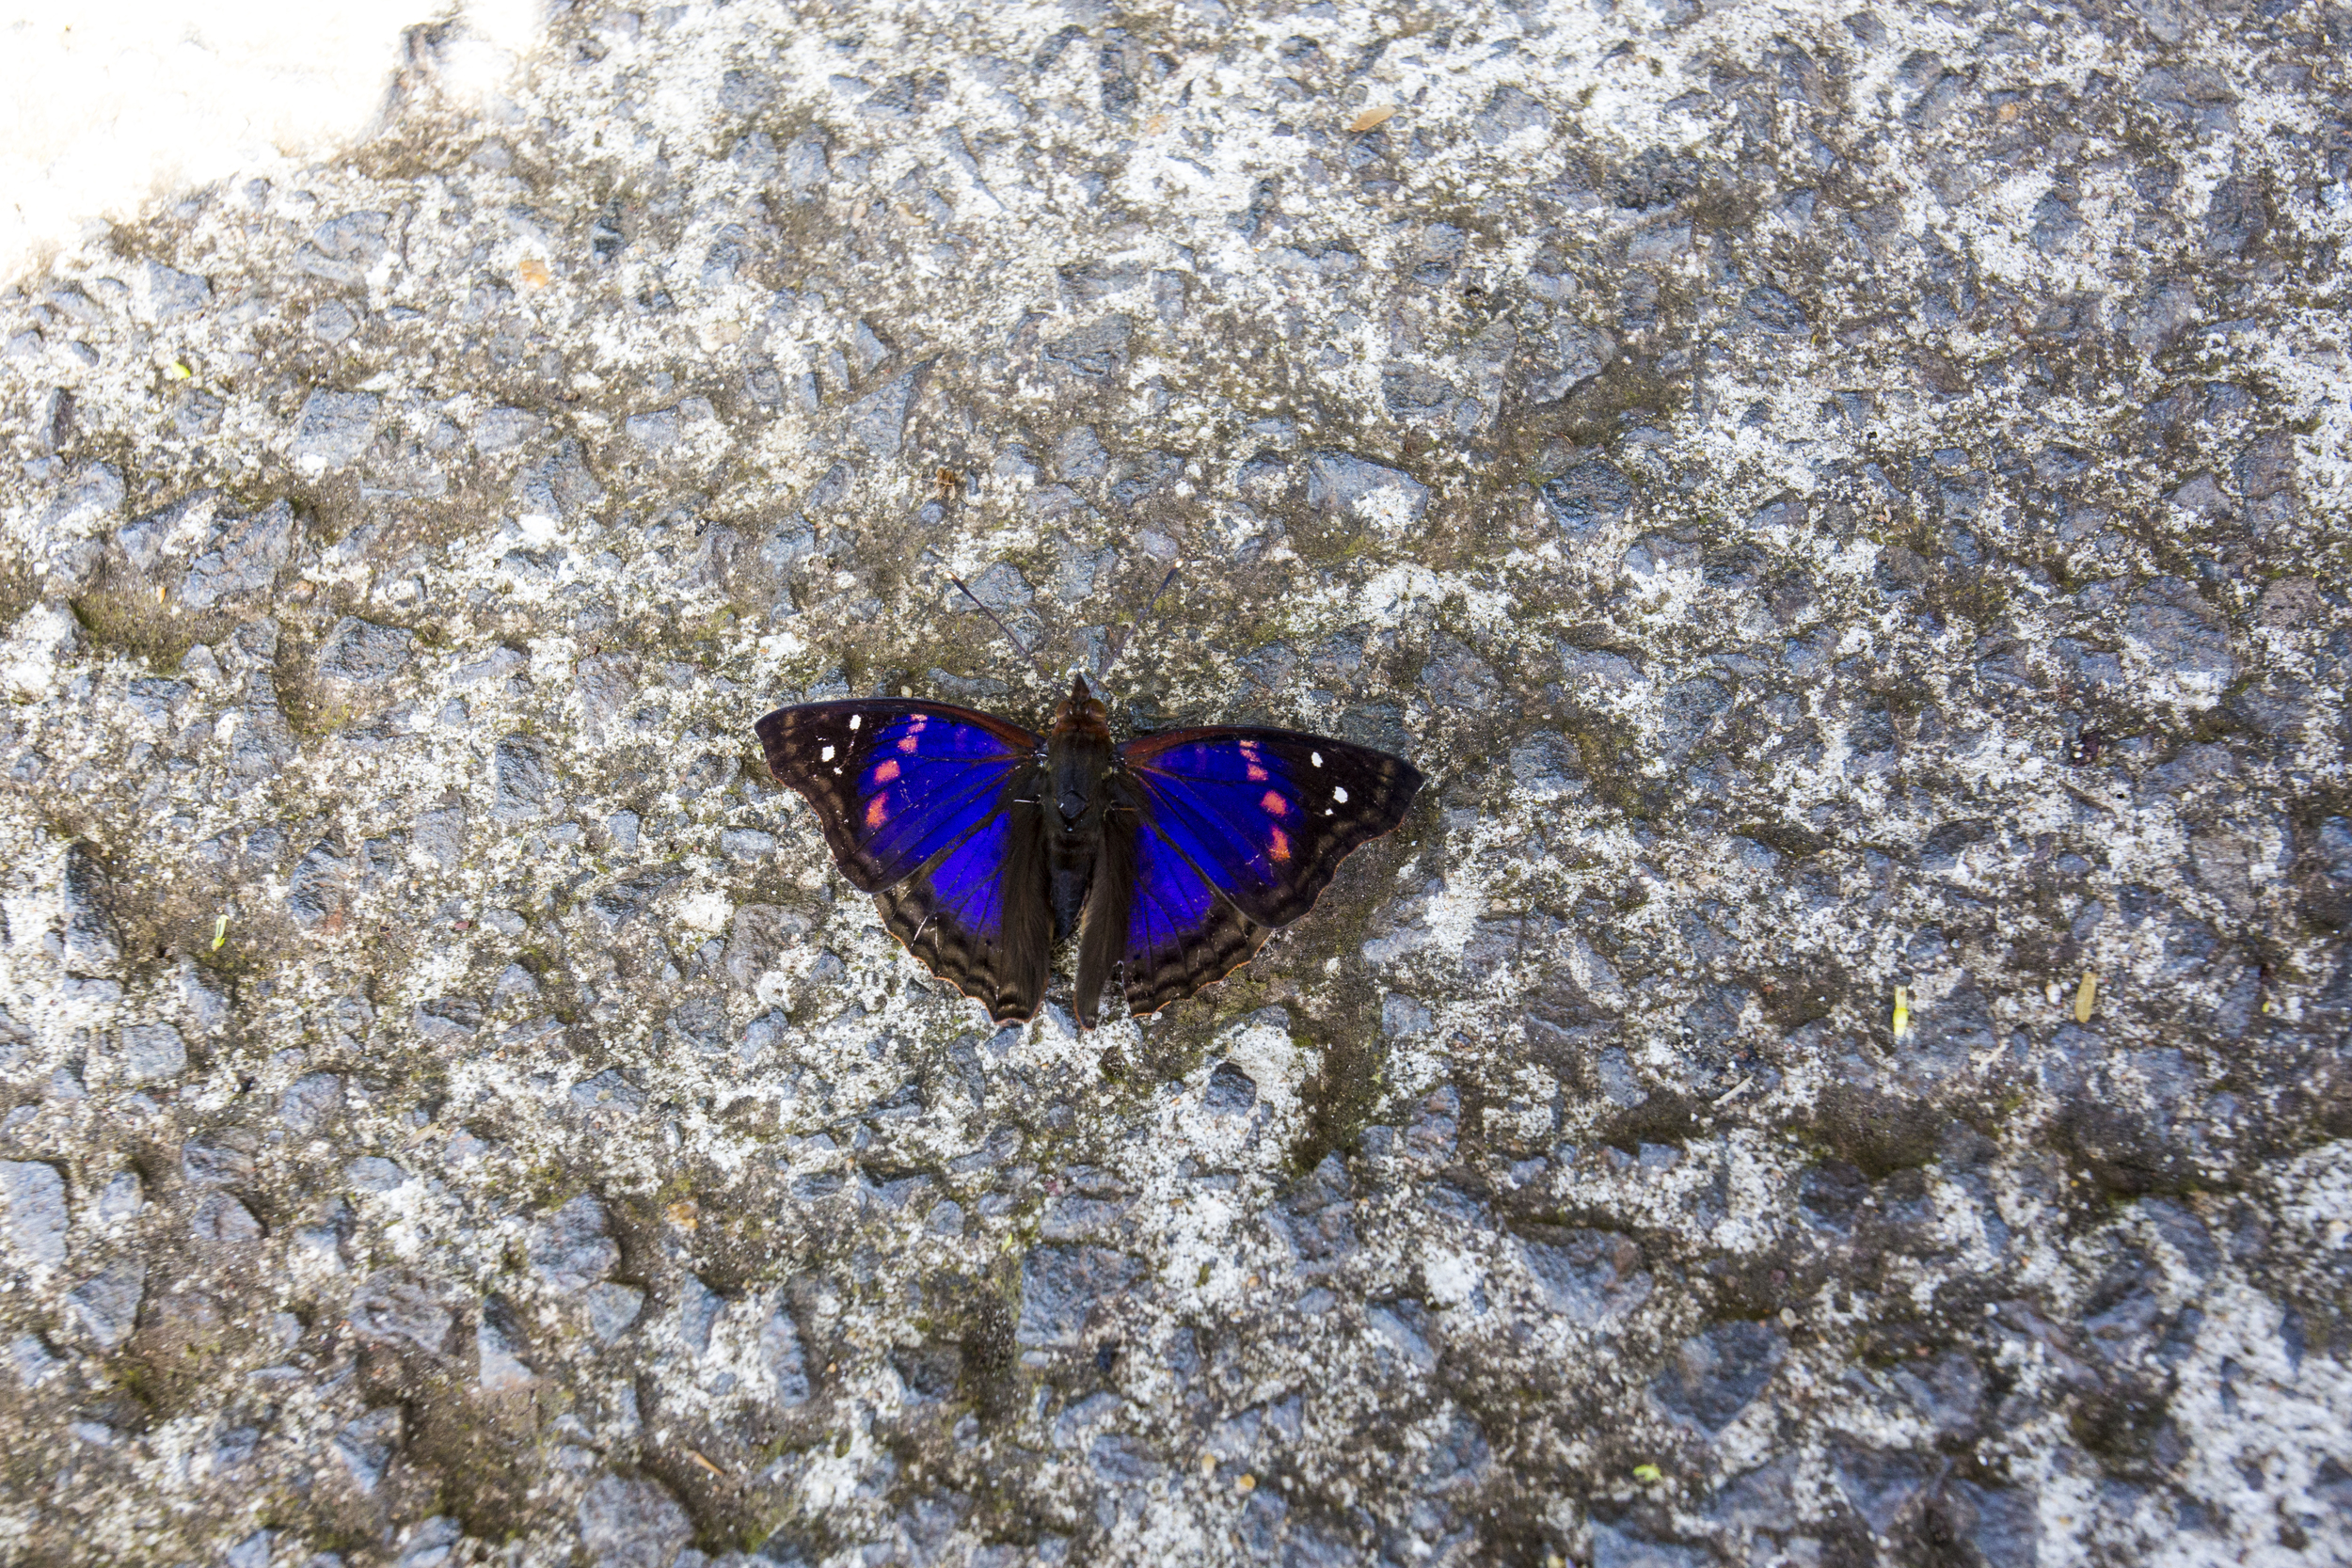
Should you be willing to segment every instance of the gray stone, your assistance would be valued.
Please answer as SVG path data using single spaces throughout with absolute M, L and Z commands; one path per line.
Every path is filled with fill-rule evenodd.
M 510 1308 L 495 1298 L 485 1303 L 476 1326 L 477 1383 L 485 1394 L 496 1395 L 527 1390 L 535 1381 L 535 1375 L 523 1359 L 519 1330 Z
M 373 393 L 312 391 L 304 403 L 294 432 L 291 451 L 297 461 L 332 468 L 345 467 L 357 461 L 373 443 L 382 400 Z
M 666 1489 L 651 1479 L 628 1480 L 608 1474 L 593 1484 L 581 1497 L 576 1511 L 580 1544 L 594 1568 L 671 1568 L 694 1533 L 687 1513 Z
M 1591 1528 L 1592 1568 L 1705 1568 L 1710 1558 L 1704 1548 L 1660 1542 L 1633 1530 L 1596 1522 Z
M 829 142 L 821 132 L 813 128 L 803 133 L 785 148 L 782 159 L 782 173 L 786 185 L 797 193 L 807 194 L 823 189 L 832 180 L 828 160 Z
M 468 814 L 461 804 L 421 813 L 409 827 L 409 841 L 412 848 L 428 858 L 443 871 L 455 870 L 465 860 L 468 832 Z
M 211 285 L 206 277 L 149 260 L 136 270 L 133 295 L 137 311 L 142 320 L 159 324 L 170 322 L 200 309 L 211 298 Z
M 290 557 L 295 520 L 291 505 L 281 499 L 255 514 L 219 518 L 208 538 L 204 551 L 192 562 L 179 598 L 185 609 L 205 610 L 232 595 L 268 590 Z
M 1082 425 L 1074 427 L 1057 439 L 1053 448 L 1053 462 L 1056 475 L 1066 483 L 1082 483 L 1103 479 L 1109 471 L 1110 460 L 1095 432 Z
M 898 457 L 916 380 L 916 372 L 907 372 L 860 400 L 850 408 L 846 420 L 850 436 L 877 460 L 889 463 Z
M 355 696 L 366 689 L 379 688 L 400 673 L 409 662 L 415 641 L 413 634 L 403 628 L 380 626 L 348 616 L 339 619 L 321 648 L 318 662 L 319 677 Z
M 811 1384 L 805 1366 L 805 1352 L 795 1322 L 783 1308 L 777 1308 L 764 1321 L 758 1339 L 758 1355 L 769 1381 L 767 1396 L 778 1405 L 790 1408 L 806 1402 L 811 1394 Z
M 121 962 L 122 951 L 119 936 L 108 906 L 110 893 L 103 869 L 85 847 L 77 843 L 67 849 L 61 891 L 64 915 L 63 956 L 70 973 L 92 976 L 112 974 Z
M 746 863 L 758 863 L 775 852 L 777 842 L 774 835 L 759 830 L 735 829 L 723 832 L 720 837 L 720 851 L 728 860 Z
M 440 996 L 417 1004 L 415 1011 L 409 1014 L 409 1023 L 420 1037 L 439 1045 L 461 1045 L 471 1039 L 482 1025 L 482 1009 L 479 1005 L 457 996 Z
M 485 410 L 472 423 L 470 434 L 477 451 L 485 453 L 503 451 L 525 444 L 536 435 L 542 424 L 538 418 L 524 410 L 501 405 Z
M 346 1164 L 344 1178 L 357 1191 L 378 1194 L 395 1191 L 409 1181 L 409 1174 L 396 1162 L 380 1156 L 364 1156 Z
M 279 1096 L 278 1113 L 280 1120 L 297 1134 L 310 1134 L 342 1113 L 345 1087 L 342 1076 L 331 1072 L 313 1072 L 299 1078 Z
M 110 465 L 95 462 L 77 468 L 56 499 L 41 513 L 40 527 L 52 535 L 74 535 L 104 530 L 118 515 L 126 494 L 120 472 Z
M 1257 1085 L 1246 1073 L 1231 1062 L 1222 1062 L 1213 1070 L 1203 1093 L 1202 1106 L 1213 1115 L 1235 1115 L 1245 1113 L 1254 1106 L 1258 1098 Z
M 623 1115 L 632 1115 L 642 1110 L 645 1102 L 645 1092 L 616 1069 L 609 1069 L 573 1085 L 569 1097 L 575 1105 L 587 1110 L 610 1109 Z
M 605 491 L 586 464 L 585 456 L 578 439 L 567 436 L 559 443 L 554 453 L 525 471 L 516 482 L 516 494 L 524 511 L 575 522 L 585 516 L 605 499 Z
M 422 1521 L 406 1532 L 399 1556 L 394 1560 L 393 1568 L 443 1568 L 452 1562 L 454 1549 L 463 1539 L 463 1529 L 456 1519 L 446 1516 L 436 1516 Z
M 1717 1324 L 1685 1340 L 1651 1386 L 1654 1397 L 1668 1412 L 1710 1435 L 1720 1432 L 1764 1389 L 1785 1355 L 1785 1338 L 1760 1323 L 1734 1321 Z
M 77 1287 L 67 1298 L 68 1310 L 83 1332 L 95 1341 L 102 1352 L 110 1354 L 129 1338 L 135 1328 L 147 1275 L 146 1265 L 135 1259 L 123 1259 L 110 1265 Z
M 620 1260 L 619 1249 L 610 1237 L 610 1220 L 601 1200 L 584 1193 L 557 1209 L 531 1227 L 527 1253 L 533 1276 L 549 1289 L 565 1294 L 580 1291 L 608 1276 Z
M 729 1048 L 729 1033 L 724 1006 L 713 999 L 700 998 L 688 1001 L 673 1010 L 664 1021 L 665 1031 L 679 1048 L 706 1054 L 720 1054 Z
M 1551 519 L 1573 538 L 1588 535 L 1627 514 L 1634 502 L 1634 490 L 1623 472 L 1614 465 L 1598 457 L 1576 466 L 1545 485 L 1540 494 Z
M 2206 679 L 2217 687 L 2233 678 L 2237 667 L 2230 651 L 2227 623 L 2191 586 L 2178 579 L 2161 578 L 2150 582 L 2133 596 L 2123 628 L 2142 657 L 2158 670 L 2177 676 Z
M 1066 370 L 1087 377 L 1106 378 L 1125 367 L 1135 325 L 1126 314 L 1113 313 L 1090 322 L 1063 336 L 1049 340 L 1044 350 L 1049 360 Z
M 288 879 L 285 906 L 295 926 L 308 930 L 331 932 L 342 926 L 348 891 L 346 880 L 352 870 L 352 862 L 337 852 L 333 846 L 321 841 L 307 850 Z
M 370 269 L 389 253 L 389 216 L 383 212 L 362 211 L 346 213 L 321 223 L 312 231 L 310 244 L 297 253 L 296 263 L 302 270 L 335 283 L 352 286 L 364 280 Z
M 545 743 L 531 735 L 515 734 L 500 738 L 493 752 L 491 780 L 495 794 L 493 814 L 502 821 L 513 823 L 543 814 L 557 786 L 551 752 Z
M 360 324 L 358 316 L 343 301 L 331 299 L 323 303 L 305 317 L 303 325 L 310 333 L 323 342 L 332 345 L 343 342 L 358 331 Z
M 127 1026 L 121 1037 L 121 1071 L 125 1082 L 139 1083 L 161 1081 L 176 1077 L 186 1069 L 188 1063 L 185 1042 L 179 1030 L 167 1022 Z
M 189 1238 L 201 1249 L 211 1251 L 239 1246 L 261 1240 L 264 1233 L 263 1226 L 239 1199 L 228 1193 L 213 1192 L 200 1198 L 191 1212 L 188 1227 Z
M 67 1259 L 68 1215 L 64 1180 L 56 1167 L 41 1162 L 0 1161 L 0 1214 L 9 1247 L 24 1260 L 44 1268 L 60 1266 Z
M 582 1294 L 590 1333 L 600 1343 L 609 1343 L 635 1323 L 642 1310 L 644 1292 L 632 1287 L 609 1282 L 589 1287 Z
M 371 1494 L 379 1486 L 399 1445 L 402 1433 L 401 1415 L 397 1405 L 373 1409 L 343 1426 L 336 1434 L 330 1447 L 357 1487 L 362 1494 Z
M 1520 1240 L 1519 1253 L 1549 1307 L 1579 1327 L 1592 1327 L 1634 1309 L 1648 1298 L 1654 1281 L 1642 1267 L 1642 1250 L 1629 1236 L 1593 1229 L 1569 1229 Z
M 621 723 L 624 715 L 636 699 L 639 689 L 638 662 L 631 655 L 617 654 L 595 654 L 577 662 L 574 672 L 585 727 L 593 739 L 607 740 L 621 738 L 625 733 Z
M 181 1153 L 182 1177 L 191 1187 L 211 1187 L 238 1185 L 251 1180 L 255 1170 L 254 1158 L 248 1150 L 229 1143 L 208 1144 L 191 1141 L 183 1145 Z
M 1024 1259 L 1021 1272 L 1021 1302 L 1015 1337 L 1020 1344 L 1044 1348 L 1075 1348 L 1098 1312 L 1122 1293 L 1141 1275 L 1142 1263 L 1132 1256 L 1094 1246 L 1048 1246 L 1033 1247 Z
M 397 1268 L 380 1270 L 371 1275 L 354 1291 L 347 1316 L 354 1330 L 363 1338 L 392 1343 L 404 1343 L 429 1354 L 439 1354 L 453 1323 L 452 1314 L 437 1301 L 434 1291 L 411 1274 Z
M 62 1368 L 62 1361 L 40 1337 L 26 1332 L 16 1336 L 9 1343 L 8 1351 L 8 1361 L 21 1386 L 26 1388 L 37 1388 Z
M 1920 1497 L 1936 1467 L 1931 1458 L 1909 1453 L 1877 1450 L 1848 1443 L 1837 1445 L 1833 1451 L 1833 1465 L 1840 1492 L 1877 1534 L 1893 1534 L 1901 1520 Z
M 97 1217 L 103 1224 L 135 1217 L 144 1207 L 144 1181 L 135 1170 L 124 1170 L 113 1177 L 102 1191 L 95 1207 Z
M 1310 454 L 1307 463 L 1307 504 L 1387 533 L 1396 533 L 1421 521 L 1429 505 L 1429 489 L 1402 471 L 1346 452 L 1320 451 Z
M 629 440 L 649 452 L 660 453 L 676 446 L 682 435 L 678 412 L 675 408 L 665 408 L 629 417 L 624 423 Z

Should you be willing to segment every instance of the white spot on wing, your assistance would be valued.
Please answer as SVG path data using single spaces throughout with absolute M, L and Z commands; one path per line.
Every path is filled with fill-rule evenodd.
M 851 714 L 849 719 L 849 728 L 854 732 L 860 728 L 863 716 L 856 714 Z
M 1347 803 L 1349 798 L 1348 793 L 1343 786 L 1335 786 L 1333 793 L 1334 800 L 1340 803 Z
M 820 761 L 829 763 L 833 761 L 836 753 L 835 748 L 831 745 L 827 745 L 820 751 Z
M 1320 768 L 1324 766 L 1324 760 L 1319 751 L 1311 751 L 1311 761 L 1313 767 Z

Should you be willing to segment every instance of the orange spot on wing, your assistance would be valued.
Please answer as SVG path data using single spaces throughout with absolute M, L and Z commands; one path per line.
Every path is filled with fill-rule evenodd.
M 888 783 L 899 777 L 900 766 L 897 759 L 893 758 L 880 763 L 874 770 L 873 778 L 876 783 Z
M 1287 815 L 1289 803 L 1279 792 L 1269 789 L 1263 795 L 1260 802 L 1261 807 L 1270 815 L 1279 816 Z
M 1270 858 L 1277 863 L 1286 862 L 1290 858 L 1291 850 L 1290 840 L 1280 828 L 1272 828 L 1268 831 L 1270 835 L 1269 851 Z
M 898 744 L 898 750 L 903 753 L 913 754 L 918 750 L 918 738 L 913 734 L 907 734 Z
M 866 825 L 869 831 L 879 829 L 888 818 L 887 797 L 877 796 L 870 801 L 866 813 Z
M 1253 764 L 1247 768 L 1246 774 L 1248 781 L 1261 783 L 1266 782 L 1269 776 L 1265 769 Z

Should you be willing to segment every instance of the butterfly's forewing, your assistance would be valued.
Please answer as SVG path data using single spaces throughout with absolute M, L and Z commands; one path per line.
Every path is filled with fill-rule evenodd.
M 1305 915 L 1348 853 L 1401 822 L 1422 780 L 1417 769 L 1395 756 L 1346 742 L 1282 730 L 1214 728 L 1178 731 L 1140 737 L 1121 748 L 1119 755 L 1137 796 L 1134 885 L 1124 961 L 1128 1000 L 1135 1011 L 1149 1011 L 1191 993 L 1246 961 L 1271 930 Z
M 1038 768 L 1039 737 L 989 715 L 942 705 L 903 702 L 840 702 L 777 709 L 755 725 L 772 773 L 811 801 L 842 875 L 876 898 L 886 925 L 934 974 L 989 1006 L 999 1021 L 1031 1016 L 1042 995 L 1050 956 L 1050 913 L 1045 905 L 1044 848 L 1035 788 L 1025 787 Z

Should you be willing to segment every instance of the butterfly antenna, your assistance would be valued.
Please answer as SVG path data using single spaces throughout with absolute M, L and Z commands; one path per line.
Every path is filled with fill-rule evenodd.
M 1178 577 L 1181 568 L 1171 566 L 1138 615 L 1133 626 L 1124 628 L 1112 651 L 1110 659 L 1101 673 L 1102 678 L 1105 678 L 1132 642 L 1136 635 L 1145 629 L 1158 600 Z
M 1034 650 L 1020 640 L 992 608 L 978 597 L 961 578 L 951 574 L 950 580 L 982 613 L 986 615 L 1011 645 L 1024 657 L 1030 659 L 1034 666 L 1037 662 Z

